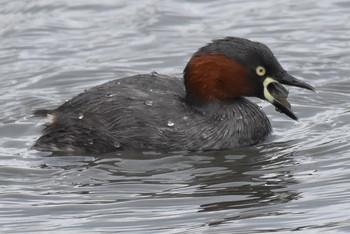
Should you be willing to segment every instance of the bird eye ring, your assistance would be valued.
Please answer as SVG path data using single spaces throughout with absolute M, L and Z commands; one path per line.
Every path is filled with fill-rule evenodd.
M 259 66 L 256 68 L 256 72 L 258 76 L 264 76 L 266 74 L 266 70 L 263 66 Z

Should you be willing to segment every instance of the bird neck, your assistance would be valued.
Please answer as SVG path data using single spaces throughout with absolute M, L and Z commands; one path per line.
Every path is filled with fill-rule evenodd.
M 186 90 L 186 101 L 192 104 L 201 104 L 213 101 L 234 99 L 243 96 L 252 96 L 254 92 L 253 84 L 249 78 L 247 69 L 242 65 L 222 54 L 206 54 L 192 57 L 188 63 L 184 71 L 184 79 Z

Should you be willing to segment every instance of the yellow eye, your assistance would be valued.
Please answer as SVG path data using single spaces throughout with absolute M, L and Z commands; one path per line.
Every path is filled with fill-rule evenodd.
M 259 66 L 256 68 L 256 72 L 258 76 L 264 76 L 266 74 L 266 70 L 263 66 Z

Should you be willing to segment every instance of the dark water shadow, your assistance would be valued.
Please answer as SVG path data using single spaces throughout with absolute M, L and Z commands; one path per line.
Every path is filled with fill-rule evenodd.
M 67 201 L 71 204 L 98 205 L 99 211 L 90 211 L 100 213 L 117 212 L 125 206 L 129 209 L 132 215 L 139 210 L 154 215 L 160 210 L 177 210 L 190 211 L 192 221 L 206 219 L 206 225 L 219 226 L 231 222 L 259 217 L 282 215 L 288 212 L 283 205 L 301 197 L 302 195 L 298 188 L 299 181 L 294 178 L 293 171 L 298 163 L 293 160 L 293 143 L 289 142 L 281 143 L 267 143 L 256 146 L 233 150 L 202 152 L 175 152 L 167 154 L 152 152 L 141 153 L 131 151 L 100 155 L 72 155 L 46 154 L 40 153 L 40 167 L 44 169 L 52 169 L 57 171 L 55 179 L 56 183 L 46 195 L 62 196 L 62 193 L 77 198 Z M 183 215 L 168 221 L 169 225 L 186 222 L 189 216 Z M 66 204 L 65 199 L 59 204 Z M 149 222 L 153 223 L 152 218 Z
M 284 209 L 278 206 L 301 197 L 301 193 L 296 188 L 299 181 L 293 177 L 293 166 L 297 164 L 293 159 L 293 153 L 286 149 L 288 143 L 280 143 L 278 144 L 269 144 L 259 147 L 253 147 L 239 151 L 236 151 L 234 155 L 227 154 L 230 152 L 218 152 L 210 163 L 210 166 L 214 168 L 226 168 L 225 173 L 218 173 L 214 176 L 194 175 L 195 183 L 201 184 L 199 191 L 193 196 L 212 196 L 218 198 L 212 202 L 201 204 L 200 208 L 198 212 L 208 212 L 227 211 L 231 210 L 233 214 L 221 219 L 209 223 L 209 225 L 219 225 L 231 221 L 271 215 L 281 215 L 285 213 Z
M 67 186 L 67 179 L 74 185 L 74 189 L 66 186 L 66 192 L 84 194 L 103 192 L 99 195 L 108 197 L 106 203 L 114 203 L 122 201 L 136 201 L 146 203 L 151 200 L 160 201 L 158 206 L 163 207 L 175 200 L 180 203 L 185 201 L 197 207 L 197 214 L 225 211 L 233 214 L 213 219 L 210 225 L 217 225 L 234 220 L 277 214 L 283 210 L 279 205 L 298 199 L 301 195 L 296 188 L 299 181 L 293 177 L 293 166 L 297 164 L 293 159 L 293 151 L 289 143 L 267 143 L 262 145 L 234 150 L 202 152 L 178 152 L 167 154 L 151 152 L 143 153 L 131 151 L 100 155 L 64 155 L 54 154 L 42 156 L 40 167 L 61 170 L 60 174 L 67 178 L 60 181 Z

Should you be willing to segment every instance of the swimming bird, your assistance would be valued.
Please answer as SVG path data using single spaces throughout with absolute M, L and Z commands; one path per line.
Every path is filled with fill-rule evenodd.
M 292 119 L 297 119 L 287 99 L 289 93 L 282 84 L 313 90 L 312 86 L 290 75 L 281 65 L 271 51 L 265 44 L 238 37 L 228 37 L 221 39 L 215 40 L 201 48 L 192 55 L 183 72 L 183 79 L 156 73 L 135 75 L 114 80 L 92 88 L 74 97 L 55 109 L 47 110 L 37 110 L 35 114 L 41 116 L 50 116 L 50 122 L 46 124 L 42 135 L 34 144 L 33 148 L 42 151 L 76 152 L 87 153 L 104 153 L 125 150 L 156 151 L 195 150 L 216 150 L 229 149 L 256 144 L 264 140 L 271 133 L 272 128 L 269 120 L 261 108 L 245 97 L 258 97 L 271 103 L 279 111 L 285 114 Z

